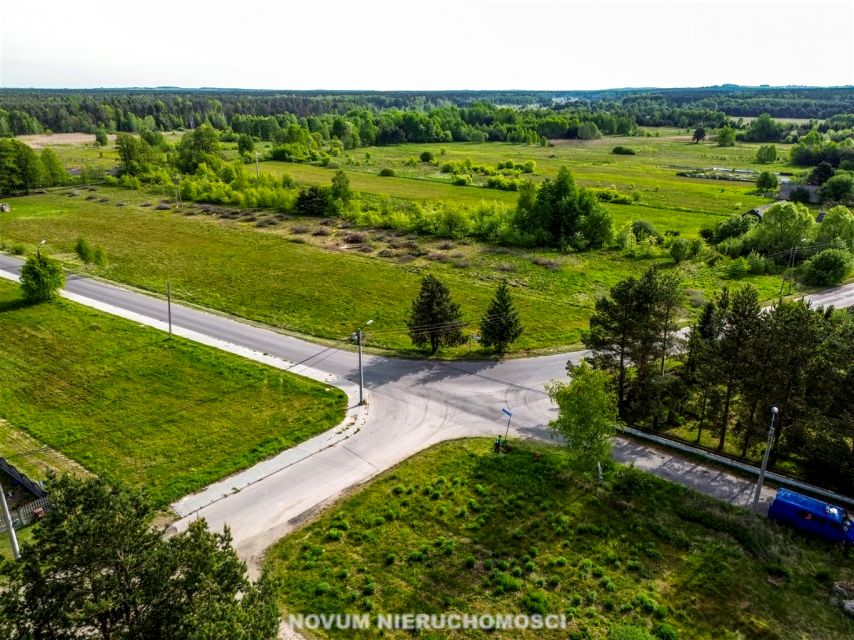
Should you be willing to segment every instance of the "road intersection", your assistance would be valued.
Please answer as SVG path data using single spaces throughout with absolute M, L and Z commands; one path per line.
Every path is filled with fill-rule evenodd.
M 555 413 L 543 388 L 548 381 L 564 378 L 567 360 L 578 361 L 586 355 L 585 351 L 502 361 L 441 362 L 401 359 L 372 355 L 364 355 L 364 376 L 368 394 L 366 407 L 358 407 L 358 370 L 356 353 L 303 340 L 245 321 L 178 304 L 171 305 L 175 333 L 343 388 L 351 402 L 343 424 L 256 466 L 175 502 L 173 507 L 180 517 L 173 525 L 179 532 L 197 518 L 205 518 L 213 530 L 229 525 L 238 553 L 254 567 L 266 548 L 330 500 L 433 444 L 455 438 L 495 435 L 504 431 L 503 406 L 512 410 L 511 438 L 551 439 L 546 426 Z M 737 504 L 746 504 L 752 482 L 630 440 L 618 439 L 615 445 L 615 458 Z M 70 275 L 62 294 L 77 302 L 162 329 L 166 327 L 166 305 L 162 299 L 78 275 Z M 851 306 L 854 302 L 854 285 L 810 296 L 815 305 Z M 20 269 L 21 259 L 0 254 L 0 276 L 15 279 Z

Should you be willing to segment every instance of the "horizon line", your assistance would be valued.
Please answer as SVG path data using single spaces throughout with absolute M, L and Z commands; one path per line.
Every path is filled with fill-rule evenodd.
M 786 89 L 806 90 L 811 89 L 854 89 L 854 84 L 810 85 L 797 84 L 781 85 L 762 84 L 758 85 L 745 85 L 729 83 L 722 84 L 687 86 L 631 86 L 588 89 L 563 89 L 519 88 L 507 89 L 495 88 L 461 89 L 446 88 L 442 89 L 392 89 L 346 88 L 337 89 L 325 88 L 312 88 L 308 89 L 237 87 L 158 85 L 154 86 L 134 85 L 72 87 L 54 86 L 50 87 L 20 86 L 0 86 L 0 91 L 166 91 L 172 90 L 183 91 L 283 92 L 306 93 L 481 93 L 485 92 L 506 93 L 598 93 L 612 91 L 627 92 L 631 91 L 682 90 L 709 90 L 730 88 L 763 90 Z

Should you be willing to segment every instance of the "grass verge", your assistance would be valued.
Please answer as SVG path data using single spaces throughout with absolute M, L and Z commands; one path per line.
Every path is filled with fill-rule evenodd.
M 178 338 L 168 339 L 163 333 L 62 300 L 34 306 L 23 305 L 14 284 L 0 280 L 0 415 L 5 435 L 11 426 L 26 433 L 19 438 L 36 440 L 60 452 L 90 472 L 145 487 L 160 506 L 292 446 L 337 424 L 342 418 L 347 396 L 337 389 Z M 21 439 L 4 437 L 0 444 L 0 455 L 34 473 L 43 467 L 45 450 L 21 445 Z

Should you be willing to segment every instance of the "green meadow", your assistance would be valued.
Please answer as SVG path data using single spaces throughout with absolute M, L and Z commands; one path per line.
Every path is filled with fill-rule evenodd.
M 639 273 L 653 263 L 676 269 L 668 258 L 637 259 L 624 257 L 615 249 L 570 254 L 499 247 L 464 240 L 451 241 L 428 237 L 412 237 L 382 230 L 356 230 L 321 221 L 265 212 L 235 212 L 227 216 L 205 213 L 204 205 L 187 206 L 181 211 L 155 211 L 156 196 L 113 188 L 101 188 L 71 196 L 60 191 L 14 199 L 11 213 L 0 216 L 0 241 L 8 251 L 32 252 L 39 241 L 46 240 L 45 249 L 68 266 L 161 294 L 169 280 L 176 298 L 275 326 L 287 331 L 335 340 L 349 336 L 354 327 L 368 319 L 376 320 L 366 338 L 372 347 L 411 351 L 404 319 L 423 275 L 434 272 L 447 282 L 474 334 L 500 279 L 508 279 L 526 331 L 514 348 L 517 354 L 578 345 L 596 299 L 623 277 Z M 724 283 L 725 269 L 694 261 L 678 266 L 689 290 L 691 315 Z M 82 267 L 73 251 L 79 237 L 106 250 L 107 265 Z M 749 276 L 766 300 L 772 298 L 780 284 L 777 276 Z M 445 353 L 450 356 L 468 354 L 468 345 Z M 696 223 L 685 222 L 686 228 L 696 230 Z M 635 217 L 630 207 L 626 219 Z
M 764 165 L 755 163 L 756 144 L 745 144 L 734 147 L 718 147 L 710 143 L 693 144 L 685 133 L 664 129 L 655 137 L 610 137 L 592 141 L 560 141 L 549 147 L 503 143 L 406 144 L 350 150 L 330 163 L 346 170 L 356 191 L 407 199 L 436 199 L 463 204 L 485 201 L 515 204 L 517 194 L 475 185 L 458 187 L 452 184 L 452 174 L 441 172 L 441 165 L 450 162 L 463 162 L 468 159 L 477 165 L 492 165 L 509 160 L 520 163 L 532 160 L 536 163 L 534 174 L 522 174 L 536 181 L 555 176 L 560 167 L 567 166 L 581 186 L 615 189 L 637 198 L 636 206 L 642 211 L 662 210 L 660 214 L 650 211 L 644 217 L 655 216 L 664 224 L 670 218 L 677 219 L 673 229 L 679 230 L 678 212 L 719 216 L 743 212 L 769 200 L 756 194 L 752 183 L 701 179 L 678 176 L 681 171 L 714 167 L 782 171 L 792 171 L 783 163 Z M 331 180 L 332 169 L 313 165 L 268 161 L 260 164 L 261 170 L 278 175 L 288 173 L 298 182 L 326 184 Z M 410 162 L 425 151 L 433 153 L 435 163 Z M 619 155 L 611 153 L 615 146 L 626 146 L 636 151 L 636 155 Z M 383 177 L 378 174 L 382 168 L 393 168 L 395 177 Z M 779 144 L 778 155 L 783 159 L 788 153 L 788 145 Z M 608 205 L 615 216 L 621 216 L 620 205 Z
M 338 502 L 269 549 L 265 569 L 280 581 L 279 600 L 282 613 L 298 613 L 555 614 L 567 616 L 566 630 L 461 631 L 421 631 L 417 636 L 431 640 L 464 638 L 615 638 L 635 640 L 736 640 L 745 638 L 835 640 L 854 636 L 854 621 L 831 603 L 832 581 L 854 578 L 854 563 L 840 548 L 801 536 L 789 529 L 645 473 L 621 466 L 607 472 L 603 485 L 568 465 L 566 453 L 556 446 L 521 444 L 505 455 L 495 455 L 487 438 L 443 443 L 413 457 Z M 377 631 L 314 631 L 320 638 L 369 638 Z M 410 631 L 386 631 L 384 638 L 411 638 Z

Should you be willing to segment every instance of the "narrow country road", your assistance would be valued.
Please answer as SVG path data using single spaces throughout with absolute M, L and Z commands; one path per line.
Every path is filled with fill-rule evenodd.
M 566 360 L 579 361 L 585 351 L 516 360 L 445 363 L 407 360 L 368 355 L 364 359 L 365 384 L 368 390 L 367 413 L 353 415 L 353 424 L 341 437 L 333 438 L 328 433 L 175 503 L 173 507 L 182 518 L 174 524 L 180 531 L 196 518 L 205 518 L 214 530 L 229 525 L 239 554 L 253 567 L 265 549 L 322 505 L 347 490 L 429 446 L 448 439 L 504 433 L 503 406 L 513 411 L 511 434 L 515 437 L 550 439 L 545 426 L 555 413 L 543 389 L 546 382 L 564 377 Z M 310 366 L 312 374 L 346 389 L 352 401 L 358 376 L 356 353 L 315 344 L 238 320 L 173 303 L 172 320 L 177 333 L 284 367 L 299 363 L 294 372 Z M 618 439 L 614 449 L 617 459 L 737 504 L 746 504 L 752 483 L 709 467 L 629 440 Z M 162 329 L 167 316 L 164 300 L 73 274 L 69 277 L 63 294 L 76 301 Z M 854 302 L 854 285 L 850 285 L 809 297 L 815 305 L 851 306 Z M 0 275 L 15 279 L 23 261 L 0 253 Z

